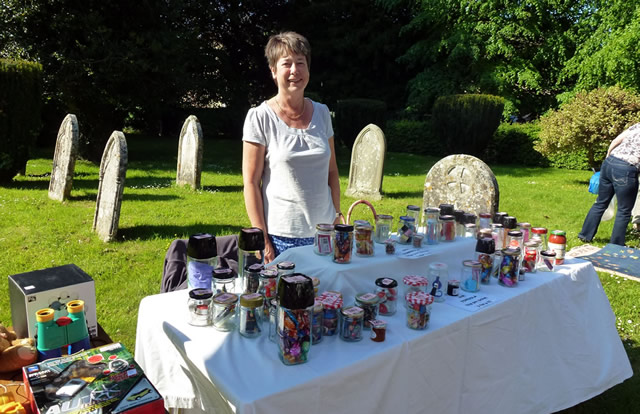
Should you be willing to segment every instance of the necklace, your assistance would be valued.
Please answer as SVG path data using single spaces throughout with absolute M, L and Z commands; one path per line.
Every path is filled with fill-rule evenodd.
M 291 116 L 285 112 L 283 108 L 280 105 L 278 101 L 277 97 L 274 97 L 276 104 L 282 113 L 290 120 L 294 121 L 298 120 L 303 116 L 305 111 L 306 99 L 303 98 L 303 106 L 302 111 L 298 114 Z

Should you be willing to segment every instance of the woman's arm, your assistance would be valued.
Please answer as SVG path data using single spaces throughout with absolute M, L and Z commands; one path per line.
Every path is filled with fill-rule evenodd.
M 243 142 L 243 151 L 242 170 L 243 176 L 245 208 L 252 226 L 259 228 L 263 231 L 265 239 L 265 264 L 271 262 L 275 256 L 275 252 L 268 236 L 268 231 L 264 214 L 264 209 L 261 186 L 262 176 L 264 167 L 265 147 L 259 144 L 248 142 Z
M 607 153 L 607 157 L 609 156 L 613 149 L 617 147 L 624 139 L 626 135 L 626 131 L 625 131 L 622 133 L 612 141 L 608 149 Z
M 328 183 L 331 190 L 331 195 L 334 207 L 337 213 L 341 213 L 340 200 L 340 190 L 339 173 L 335 153 L 334 137 L 333 136 L 328 139 L 331 152 L 331 158 L 330 156 L 329 166 Z M 336 217 L 334 224 L 340 223 L 340 218 Z

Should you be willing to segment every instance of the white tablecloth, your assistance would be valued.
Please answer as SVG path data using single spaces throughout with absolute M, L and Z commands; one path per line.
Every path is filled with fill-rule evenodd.
M 425 332 L 405 328 L 406 311 L 400 306 L 395 316 L 383 318 L 389 322 L 386 341 L 378 344 L 366 337 L 359 343 L 345 343 L 334 335 L 311 347 L 309 362 L 295 366 L 284 366 L 277 356 L 277 345 L 269 341 L 266 335 L 253 339 L 245 338 L 236 333 L 221 333 L 210 327 L 195 327 L 187 324 L 187 291 L 181 291 L 145 297 L 140 303 L 135 354 L 137 361 L 165 399 L 166 406 L 208 412 L 268 413 L 301 412 L 312 414 L 366 412 L 395 413 L 540 413 L 561 410 L 586 400 L 632 376 L 631 366 L 615 327 L 615 317 L 591 263 L 570 258 L 556 273 L 535 273 L 512 289 L 499 286 L 494 279 L 479 292 L 494 300 L 494 305 L 473 313 L 451 305 L 452 301 L 434 304 L 429 328 Z M 374 279 L 384 275 L 400 280 L 406 274 L 427 274 L 428 264 L 437 261 L 448 263 L 452 277 L 457 276 L 461 261 L 471 257 L 474 248 L 472 240 L 459 240 L 453 243 L 428 246 L 430 255 L 417 259 L 402 259 L 386 255 L 379 245 L 373 258 L 354 257 L 351 264 L 335 264 L 327 257 L 314 256 L 310 247 L 291 249 L 278 259 L 295 261 L 297 271 L 321 278 L 320 291 L 339 288 L 347 300 L 357 292 L 374 290 Z

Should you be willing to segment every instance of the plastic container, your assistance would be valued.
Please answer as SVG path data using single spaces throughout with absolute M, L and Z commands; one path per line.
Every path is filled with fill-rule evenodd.
M 406 300 L 407 311 L 406 316 L 406 324 L 409 329 L 422 330 L 428 328 L 431 312 L 431 305 L 433 302 L 433 297 L 427 293 L 421 292 L 412 292 L 407 295 Z
M 277 292 L 278 298 L 277 317 L 278 343 L 279 357 L 285 365 L 294 365 L 303 363 L 308 361 L 310 348 L 312 341 L 312 328 L 313 308 L 315 302 L 312 279 L 300 273 L 292 273 L 280 278 Z
M 376 216 L 374 241 L 382 245 L 386 240 L 390 238 L 393 221 L 393 216 L 389 215 L 380 214 Z
M 379 298 L 375 293 L 367 292 L 363 293 L 356 294 L 355 299 L 355 305 L 361 308 L 364 312 L 364 329 L 368 330 L 371 328 L 370 321 L 376 319 L 378 315 L 379 303 Z
M 224 332 L 232 331 L 236 329 L 237 321 L 237 308 L 238 296 L 232 293 L 222 292 L 224 293 L 217 293 L 212 299 L 213 310 L 212 317 L 212 324 L 216 330 Z
M 493 238 L 480 238 L 476 243 L 475 254 L 474 259 L 481 264 L 480 275 L 480 283 L 485 284 L 490 284 L 491 276 L 494 268 L 495 250 L 495 242 Z
M 213 270 L 213 286 L 212 291 L 215 293 L 236 293 L 236 287 L 237 275 L 232 269 L 228 268 L 217 268 Z
M 410 216 L 401 216 L 399 219 L 398 230 L 397 234 L 398 238 L 398 243 L 405 244 L 411 244 L 413 235 L 416 231 L 415 218 Z
M 211 325 L 212 321 L 211 307 L 213 292 L 209 289 L 194 289 L 189 292 L 189 298 L 188 302 L 189 318 L 188 323 L 195 326 L 206 326 Z
M 508 287 L 516 287 L 519 279 L 519 264 L 520 248 L 509 247 L 502 250 L 502 260 L 499 272 L 498 280 L 501 285 Z
M 429 265 L 429 270 L 428 277 L 431 282 L 431 288 L 430 293 L 434 301 L 439 302 L 445 301 L 445 294 L 448 281 L 449 277 L 448 266 L 444 263 L 435 262 Z
M 340 338 L 345 341 L 350 342 L 356 342 L 361 340 L 362 336 L 364 321 L 364 310 L 356 306 L 350 306 L 342 309 L 340 313 Z
M 340 311 L 343 306 L 343 300 L 342 296 L 339 292 L 335 292 L 327 291 L 329 292 L 324 292 L 317 298 L 323 303 L 323 336 L 332 336 L 336 334 L 339 326 L 339 317 Z
M 264 299 L 260 293 L 246 293 L 240 296 L 240 308 L 238 329 L 240 334 L 243 336 L 251 338 L 258 337 L 262 332 L 263 311 Z
M 479 261 L 473 260 L 466 260 L 462 262 L 462 266 L 460 280 L 460 288 L 465 291 L 470 292 L 476 292 L 480 290 L 480 280 L 481 276 L 482 265 Z
M 353 246 L 353 232 L 354 228 L 352 225 L 340 224 L 334 226 L 333 258 L 334 262 L 343 264 L 350 263 Z
M 373 227 L 368 223 L 363 223 L 355 225 L 355 239 L 356 255 L 365 257 L 369 257 L 374 255 L 373 233 Z
M 316 224 L 316 231 L 314 239 L 314 253 L 324 256 L 331 255 L 333 251 L 333 244 L 332 240 L 334 228 L 334 224 Z
M 398 288 L 398 284 L 396 280 L 392 278 L 385 277 L 383 278 L 379 278 L 375 281 L 376 287 L 376 294 L 379 299 L 379 314 L 383 316 L 390 316 L 396 313 L 397 307 Z
M 212 289 L 212 276 L 213 270 L 217 265 L 218 260 L 217 255 L 217 247 L 215 237 L 207 233 L 199 233 L 190 236 L 187 246 L 187 281 L 188 289 Z

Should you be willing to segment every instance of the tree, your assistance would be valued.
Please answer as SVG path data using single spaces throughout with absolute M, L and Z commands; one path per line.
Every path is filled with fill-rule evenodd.
M 541 129 L 535 149 L 544 155 L 549 157 L 561 152 L 570 152 L 585 151 L 588 164 L 591 168 L 598 168 L 605 157 L 609 145 L 612 140 L 631 125 L 640 122 L 640 95 L 617 87 L 597 88 L 589 92 L 580 92 L 570 101 L 557 110 L 553 110 L 541 117 L 540 124 Z

